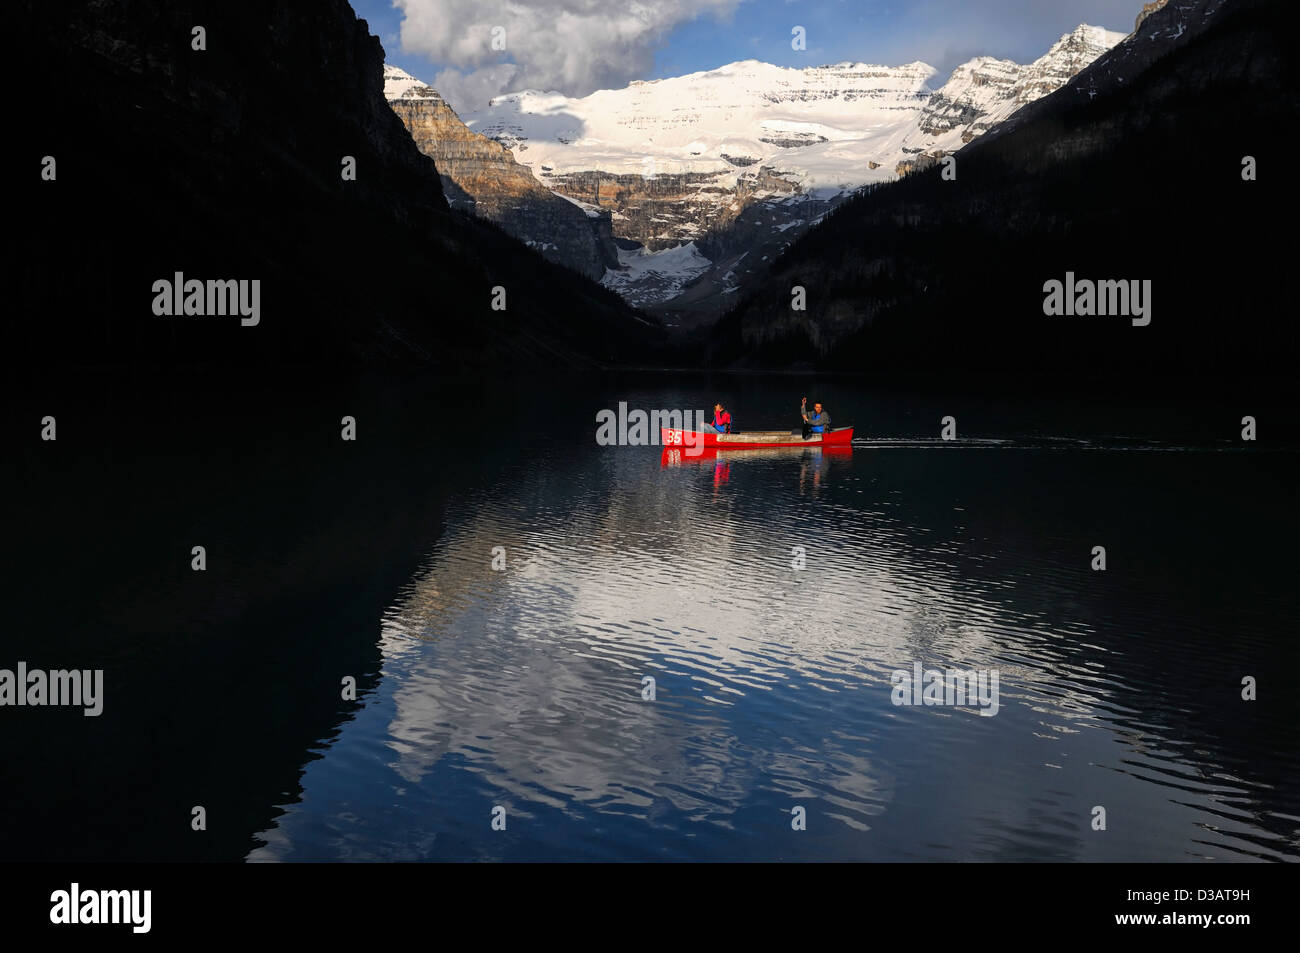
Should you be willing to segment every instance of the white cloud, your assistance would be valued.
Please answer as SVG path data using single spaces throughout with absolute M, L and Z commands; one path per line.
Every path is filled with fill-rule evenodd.
M 431 84 L 458 113 L 464 113 L 485 105 L 494 96 L 514 88 L 511 82 L 518 69 L 514 63 L 504 63 L 498 66 L 487 66 L 467 73 L 454 69 L 443 69 L 436 74 Z
M 402 11 L 401 42 L 403 53 L 424 55 L 443 68 L 435 85 L 455 109 L 468 111 L 482 106 L 491 95 L 522 89 L 554 90 L 579 97 L 600 88 L 619 87 L 650 73 L 656 49 L 676 27 L 704 15 L 727 16 L 744 0 L 395 0 L 395 6 Z M 505 51 L 493 49 L 493 27 L 504 27 Z

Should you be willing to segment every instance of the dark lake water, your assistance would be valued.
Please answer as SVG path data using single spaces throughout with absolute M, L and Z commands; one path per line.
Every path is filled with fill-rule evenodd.
M 1269 413 L 1226 400 L 1127 403 L 923 395 L 798 377 L 565 381 L 549 389 L 370 382 L 334 392 L 247 394 L 220 401 L 117 386 L 97 400 L 35 395 L 10 407 L 7 438 L 21 449 L 4 477 L 9 508 L 2 667 L 104 668 L 104 714 L 46 708 L 0 708 L 6 797 L 0 857 L 45 859 L 454 860 L 606 859 L 1231 861 L 1300 859 L 1296 692 L 1296 445 L 1268 439 Z M 595 418 L 601 408 L 704 408 L 722 398 L 746 428 L 792 427 L 801 394 L 823 400 L 837 422 L 858 427 L 851 451 L 778 450 L 668 459 L 657 447 L 598 447 Z M 998 675 L 998 707 L 895 704 L 892 680 L 915 667 Z M 1240 416 L 1259 413 L 1261 440 L 1242 443 Z M 42 414 L 57 415 L 58 442 L 38 441 Z M 357 442 L 339 440 L 342 415 L 357 417 Z M 190 569 L 192 545 L 206 546 L 207 571 Z M 206 808 L 207 831 L 190 830 L 193 806 Z M 339 697 L 344 676 L 358 680 L 357 701 Z M 957 440 L 940 440 L 942 417 L 955 417 Z M 1106 570 L 1091 569 L 1094 546 L 1106 547 Z M 1245 677 L 1257 679 L 1257 701 L 1242 700 Z

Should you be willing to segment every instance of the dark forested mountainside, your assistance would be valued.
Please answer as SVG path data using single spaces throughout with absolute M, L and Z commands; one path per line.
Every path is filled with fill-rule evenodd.
M 17 116 L 12 175 L 19 199 L 10 213 L 14 294 L 3 359 L 12 375 L 48 366 L 216 363 L 235 366 L 494 366 L 507 370 L 592 365 L 643 353 L 658 331 L 613 294 L 574 272 L 553 265 L 491 225 L 448 209 L 434 162 L 421 154 L 382 96 L 383 48 L 343 0 L 256 3 L 19 0 L 12 26 L 13 68 L 25 91 L 11 102 Z M 259 281 L 259 315 L 255 326 L 228 315 L 156 315 L 154 282 L 191 279 Z M 355 160 L 355 179 L 344 179 L 345 156 Z
M 1156 46 L 1175 35 L 1162 54 L 1120 60 L 1123 43 L 1056 93 L 1034 104 L 1032 115 L 956 153 L 953 180 L 938 166 L 862 193 L 797 242 L 715 329 L 701 350 L 714 366 L 808 366 L 849 370 L 932 371 L 979 378 L 1002 372 L 1030 371 L 1060 376 L 1183 377 L 1195 382 L 1293 373 L 1296 355 L 1295 312 L 1289 281 L 1297 204 L 1284 133 L 1300 121 L 1295 65 L 1289 46 L 1298 29 L 1296 5 L 1280 0 L 1199 1 L 1166 6 L 1148 17 L 1130 42 Z M 1066 280 L 1069 272 L 1077 279 L 1151 281 L 1150 323 L 1138 327 L 1126 316 L 1045 315 L 1045 283 Z M 1203 15 L 1205 6 L 1218 7 L 1191 36 L 1179 16 Z M 805 288 L 807 311 L 792 310 L 792 287 Z

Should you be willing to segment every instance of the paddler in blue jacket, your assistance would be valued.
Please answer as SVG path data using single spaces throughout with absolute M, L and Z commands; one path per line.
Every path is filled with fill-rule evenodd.
M 801 403 L 801 416 L 804 423 L 802 436 L 806 439 L 811 433 L 825 433 L 831 429 L 831 419 L 829 414 L 824 411 L 823 406 L 820 402 L 815 402 L 812 415 L 807 412 L 807 398 L 803 397 Z

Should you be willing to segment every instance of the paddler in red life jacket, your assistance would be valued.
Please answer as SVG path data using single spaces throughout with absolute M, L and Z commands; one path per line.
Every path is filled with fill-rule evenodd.
M 716 433 L 731 433 L 732 420 L 731 415 L 727 412 L 722 404 L 715 404 L 714 415 L 711 425 Z

